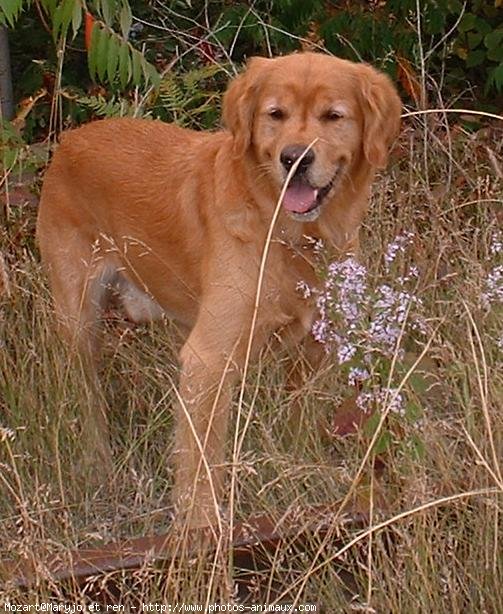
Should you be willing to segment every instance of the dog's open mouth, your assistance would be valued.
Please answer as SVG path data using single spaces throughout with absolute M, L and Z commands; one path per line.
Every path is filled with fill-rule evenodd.
M 293 177 L 285 192 L 282 203 L 283 206 L 292 218 L 298 221 L 312 221 L 316 219 L 320 213 L 320 208 L 324 200 L 331 190 L 336 180 L 340 174 L 341 167 L 340 165 L 329 183 L 320 188 L 313 188 L 304 177 Z

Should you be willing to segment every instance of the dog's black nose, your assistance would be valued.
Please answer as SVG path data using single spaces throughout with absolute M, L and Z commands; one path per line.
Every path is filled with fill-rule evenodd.
M 314 151 L 311 149 L 307 150 L 308 146 L 306 145 L 297 145 L 286 146 L 282 151 L 280 155 L 280 159 L 281 163 L 288 172 L 295 162 L 304 154 L 297 168 L 297 173 L 300 174 L 306 171 L 310 165 L 314 162 L 315 156 Z

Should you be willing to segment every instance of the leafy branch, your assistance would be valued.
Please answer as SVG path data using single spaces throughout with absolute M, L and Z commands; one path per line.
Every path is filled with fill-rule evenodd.
M 133 18 L 131 8 L 127 0 L 97 0 L 94 4 L 98 18 L 92 15 L 83 0 L 39 0 L 40 5 L 50 21 L 53 39 L 56 45 L 61 41 L 66 39 L 71 28 L 72 38 L 76 37 L 84 23 L 89 72 L 93 80 L 112 85 L 119 85 L 122 90 L 130 85 L 136 87 L 144 83 L 157 88 L 160 82 L 160 76 L 154 65 L 149 62 L 141 52 L 134 48 L 128 40 Z M 0 4 L 0 24 L 13 28 L 23 11 L 29 8 L 32 0 L 3 0 Z M 117 24 L 121 33 L 114 31 Z

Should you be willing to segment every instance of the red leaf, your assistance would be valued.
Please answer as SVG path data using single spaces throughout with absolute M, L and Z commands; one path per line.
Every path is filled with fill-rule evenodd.
M 370 414 L 365 413 L 356 403 L 357 394 L 355 394 L 343 401 L 343 402 L 334 412 L 331 423 L 332 429 L 332 434 L 338 436 L 343 437 L 358 432 L 364 423 L 370 418 Z
M 92 14 L 86 11 L 85 16 L 85 46 L 87 51 L 89 51 L 91 44 L 91 40 L 92 32 L 95 21 L 95 19 Z
M 398 67 L 398 71 L 397 75 L 401 84 L 404 89 L 418 106 L 421 99 L 421 84 L 412 67 L 409 61 L 405 58 L 399 56 L 397 57 Z

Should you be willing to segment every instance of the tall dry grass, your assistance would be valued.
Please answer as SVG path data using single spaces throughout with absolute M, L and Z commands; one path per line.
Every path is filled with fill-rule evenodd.
M 369 437 L 362 432 L 346 437 L 321 437 L 315 425 L 321 416 L 329 423 L 351 391 L 333 360 L 307 383 L 302 391 L 304 436 L 293 447 L 284 436 L 292 400 L 284 385 L 286 375 L 282 357 L 267 351 L 246 378 L 242 409 L 250 418 L 242 450 L 234 465 L 236 484 L 234 520 L 243 519 L 253 512 L 275 512 L 315 504 L 347 500 L 343 513 L 357 511 L 368 517 L 368 527 L 348 533 L 344 540 L 314 537 L 302 552 L 286 546 L 271 557 L 248 600 L 271 603 L 316 603 L 319 611 L 416 612 L 503 612 L 503 486 L 501 461 L 503 457 L 503 391 L 501 303 L 482 301 L 488 276 L 503 256 L 490 250 L 502 221 L 501 122 L 472 133 L 439 112 L 426 121 L 422 116 L 408 119 L 388 171 L 378 178 L 363 233 L 363 260 L 373 281 L 386 280 L 382 257 L 387 245 L 406 230 L 414 232 L 414 247 L 404 258 L 404 265 L 418 266 L 417 296 L 421 297 L 429 333 L 420 341 L 405 340 L 404 389 L 424 413 L 419 434 L 423 451 L 419 456 L 402 444 L 417 426 L 403 422 L 393 430 L 387 453 L 378 460 L 369 449 Z M 76 546 L 98 544 L 120 537 L 165 531 L 169 524 L 172 475 L 169 465 L 177 373 L 176 352 L 179 336 L 172 322 L 131 328 L 119 318 L 109 320 L 102 379 L 109 405 L 116 478 L 111 488 L 90 489 L 79 475 L 78 459 L 87 442 L 80 437 L 79 417 L 87 400 L 80 371 L 55 333 L 50 296 L 33 241 L 34 207 L 10 202 L 10 216 L 0 235 L 0 249 L 7 264 L 10 291 L 0 298 L 0 558 L 29 557 L 41 563 L 50 553 L 63 555 Z M 132 595 L 145 601 L 207 603 L 236 597 L 232 566 L 224 555 L 214 566 L 201 559 L 170 566 L 163 575 L 148 566 L 137 575 L 134 586 L 124 584 L 123 603 Z M 22 595 L 4 581 L 0 601 L 19 599 L 22 604 L 55 597 L 60 589 L 44 582 Z M 85 604 L 83 591 L 64 597 Z M 40 563 L 40 580 L 46 575 Z M 385 469 L 375 471 L 376 461 Z

